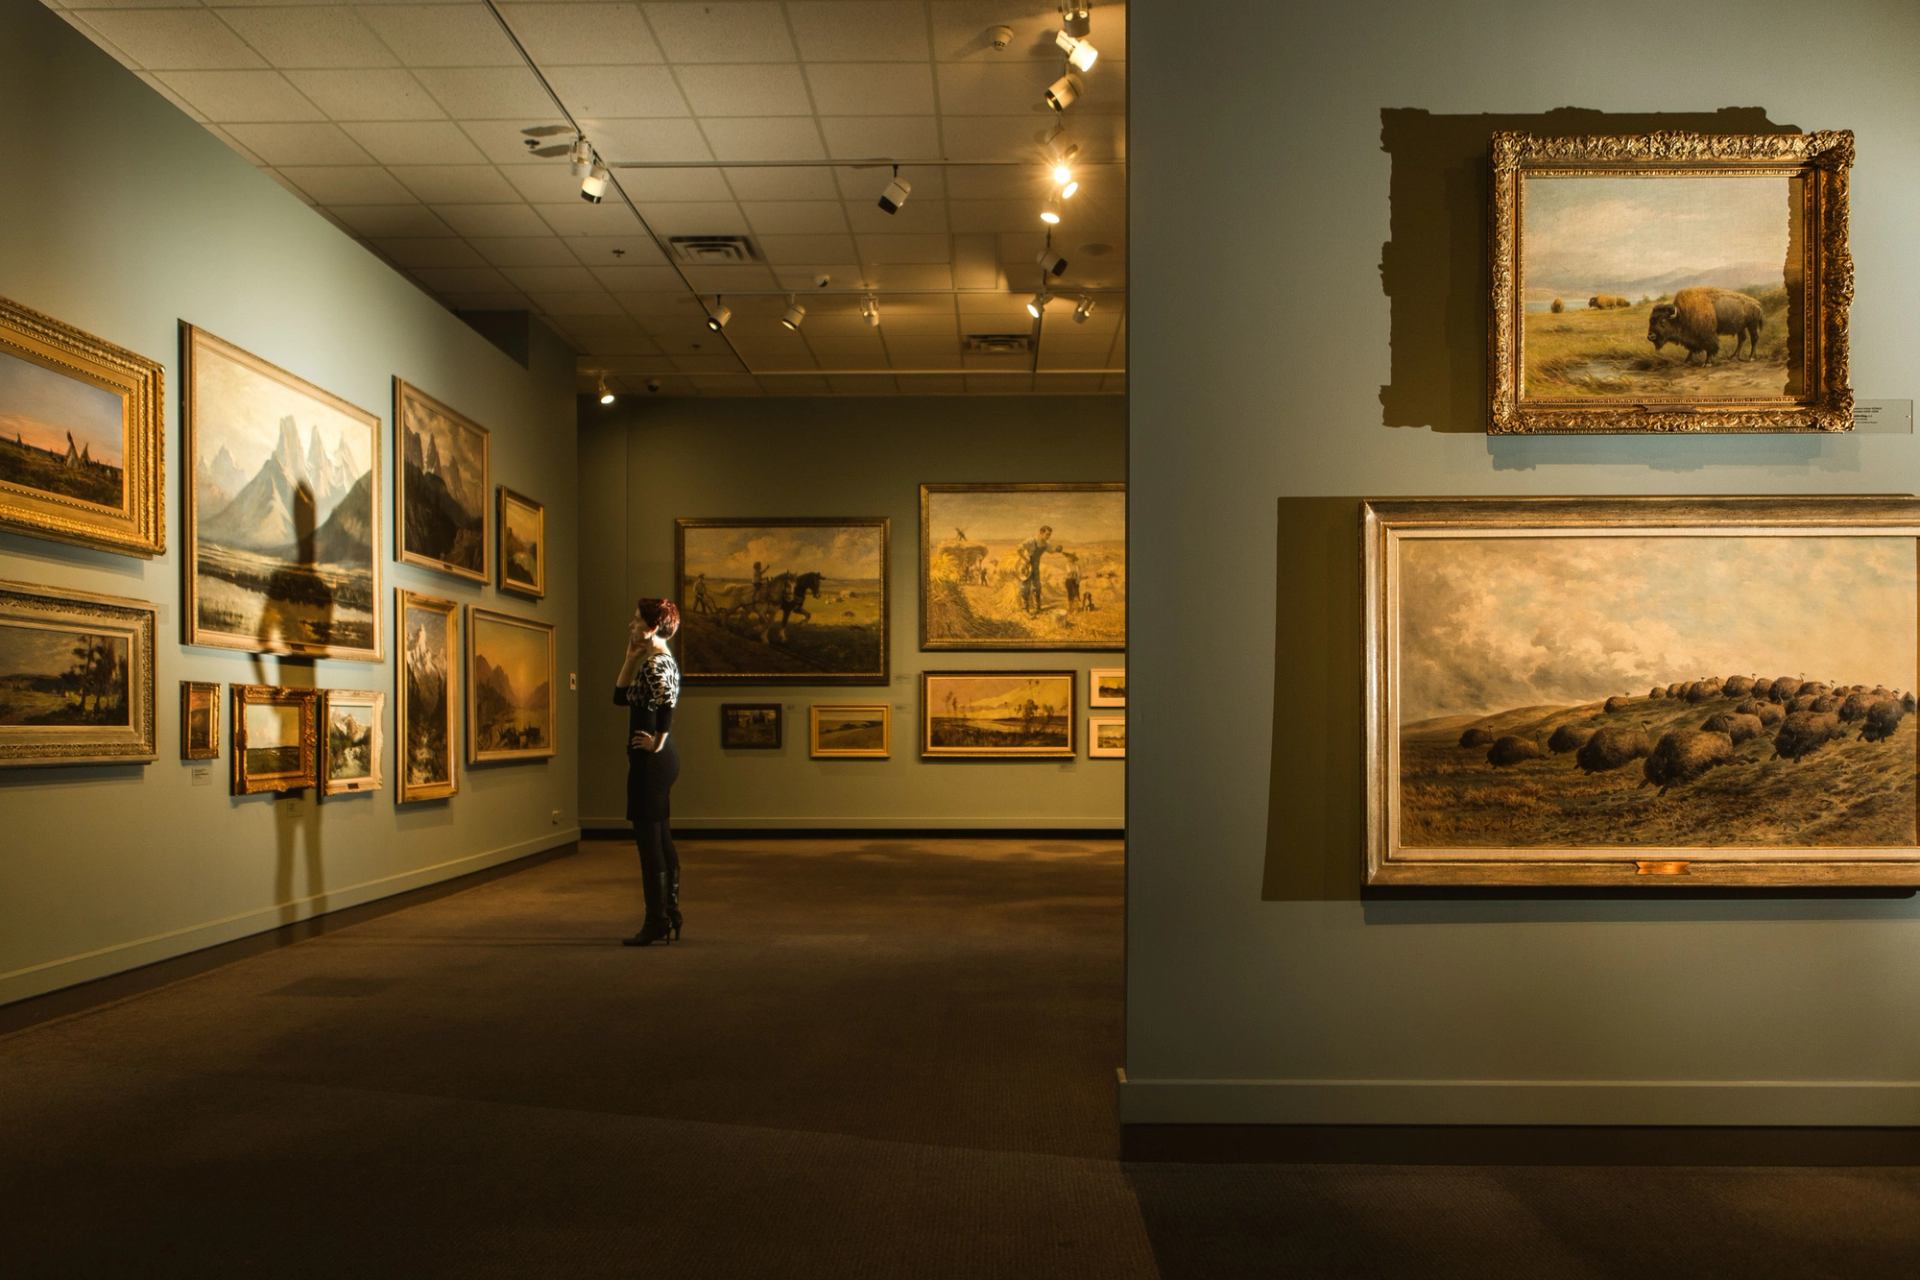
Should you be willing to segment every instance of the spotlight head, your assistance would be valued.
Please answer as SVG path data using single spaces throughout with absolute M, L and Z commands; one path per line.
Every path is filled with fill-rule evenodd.
M 1061 220 L 1061 206 L 1059 194 L 1057 193 L 1048 198 L 1040 213 L 1040 220 L 1049 226 L 1058 225 Z
M 861 306 L 861 314 L 870 327 L 878 327 L 880 323 L 880 314 L 877 296 L 869 293 L 863 300 Z
M 576 138 L 569 151 L 570 171 L 574 177 L 585 178 L 590 174 L 593 161 L 593 155 L 591 145 L 583 135 Z
M 581 183 L 581 198 L 590 203 L 597 204 L 603 201 L 610 178 L 609 172 L 603 163 L 595 162 L 586 178 Z
M 715 305 L 708 314 L 706 321 L 707 327 L 715 333 L 722 331 L 730 321 L 732 314 L 731 309 L 727 306 L 716 296 Z
M 1074 176 L 1073 163 L 1080 149 L 1077 143 L 1066 143 L 1053 153 L 1049 173 L 1052 182 L 1058 188 L 1060 199 L 1070 199 L 1078 189 L 1079 183 Z
M 649 377 L 646 382 L 646 388 L 649 393 L 658 393 L 661 389 L 661 384 L 657 378 Z
M 1030 316 L 1036 320 L 1041 318 L 1047 306 L 1052 300 L 1052 295 L 1044 290 L 1040 290 L 1026 303 L 1026 308 Z
M 796 332 L 800 329 L 806 314 L 806 309 L 790 298 L 789 305 L 781 316 L 780 323 L 789 331 Z
M 1090 32 L 1090 4 L 1080 0 L 1060 0 L 1059 8 L 1062 26 L 1066 33 L 1078 38 L 1085 38 Z
M 1064 273 L 1068 264 L 1066 259 L 1055 252 L 1049 246 L 1042 249 L 1036 259 L 1043 272 L 1048 276 L 1057 278 Z
M 604 406 L 613 404 L 616 398 L 614 394 L 610 391 L 603 390 L 598 397 L 600 404 Z
M 989 29 L 987 34 L 992 47 L 997 51 L 1004 51 L 1010 46 L 1014 33 L 1010 26 L 998 25 Z
M 1057 113 L 1062 113 L 1076 101 L 1084 89 L 1084 83 L 1079 74 L 1073 71 L 1068 71 L 1050 85 L 1043 96 L 1047 106 Z
M 1090 296 L 1083 296 L 1077 302 L 1073 315 L 1073 319 L 1076 324 L 1084 324 L 1096 306 L 1096 300 Z
M 1098 59 L 1098 50 L 1084 39 L 1077 39 L 1064 29 L 1056 33 L 1056 44 L 1066 55 L 1068 61 L 1074 69 L 1083 73 L 1090 72 Z
M 896 173 L 879 198 L 877 207 L 890 214 L 895 214 L 908 198 L 911 191 L 911 183 L 899 177 Z
M 1076 193 L 1080 185 L 1076 179 L 1070 179 L 1060 187 L 1059 196 L 1062 200 L 1069 199 Z

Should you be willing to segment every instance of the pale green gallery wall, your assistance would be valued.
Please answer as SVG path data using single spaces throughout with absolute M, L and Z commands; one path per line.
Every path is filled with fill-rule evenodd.
M 1625 133 L 1653 127 L 1850 128 L 1859 135 L 1851 223 L 1859 286 L 1853 313 L 1853 383 L 1863 399 L 1914 398 L 1920 190 L 1920 9 L 1904 0 L 1841 0 L 1815 8 L 1769 0 L 1727 9 L 1638 0 L 1587 6 L 1522 0 L 1303 3 L 1133 7 L 1130 17 L 1132 592 L 1158 606 L 1134 616 L 1125 1116 L 1129 1121 L 1864 1124 L 1920 1123 L 1920 906 L 1909 896 L 1430 894 L 1391 898 L 1362 894 L 1358 497 L 1403 495 L 1912 493 L 1920 483 L 1920 452 L 1911 433 L 1819 438 L 1488 438 L 1484 434 L 1486 134 L 1496 128 Z
M 673 798 L 675 824 L 683 828 L 1117 828 L 1122 822 L 1124 761 L 1087 758 L 1083 741 L 1072 761 L 920 760 L 916 738 L 921 670 L 1000 668 L 1073 669 L 1077 674 L 1078 730 L 1085 737 L 1085 672 L 1093 665 L 1123 665 L 1124 653 L 921 653 L 918 636 L 918 487 L 922 482 L 1117 481 L 1126 479 L 1125 404 L 1121 397 L 854 397 L 729 400 L 626 398 L 606 410 L 588 399 L 581 409 L 582 815 L 586 824 L 619 823 L 624 812 L 624 712 L 609 701 L 635 597 L 672 594 L 675 521 L 678 517 L 886 517 L 890 518 L 890 686 L 689 686 L 675 718 L 684 764 Z M 811 760 L 807 750 L 807 709 L 811 704 L 878 699 L 893 706 L 893 747 L 887 761 Z M 720 750 L 717 707 L 723 701 L 780 702 L 785 726 L 781 750 Z
M 16 999 L 456 875 L 561 843 L 577 835 L 576 706 L 563 681 L 576 664 L 575 432 L 570 353 L 549 337 L 537 345 L 531 370 L 517 365 L 142 84 L 33 0 L 3 0 L 0 20 L 0 294 L 165 363 L 166 555 L 150 561 L 0 534 L 0 579 L 55 585 L 155 602 L 160 608 L 157 683 L 158 759 L 149 765 L 0 770 L 0 1001 Z M 398 373 L 490 428 L 494 479 L 549 502 L 550 595 L 531 605 L 421 569 L 384 565 L 387 662 L 289 662 L 181 644 L 182 464 L 177 323 L 185 318 L 380 415 L 384 427 L 382 526 L 391 531 L 391 377 Z M 267 796 L 229 798 L 225 759 L 195 766 L 178 760 L 178 682 L 184 679 L 374 688 L 394 690 L 391 595 L 400 586 L 535 616 L 560 625 L 560 754 L 547 762 L 461 771 L 459 795 L 443 802 L 396 808 L 393 791 L 290 806 Z M 385 774 L 394 767 L 390 722 Z

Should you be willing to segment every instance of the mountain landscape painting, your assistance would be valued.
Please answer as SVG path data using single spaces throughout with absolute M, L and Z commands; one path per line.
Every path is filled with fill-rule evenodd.
M 398 802 L 403 803 L 446 798 L 458 791 L 454 757 L 454 710 L 459 700 L 456 689 L 455 636 L 458 607 L 454 602 L 402 590 L 397 593 L 397 623 L 400 640 L 400 669 L 397 675 Z
M 553 690 L 555 666 L 555 632 L 551 625 L 468 606 L 468 760 L 473 763 L 544 758 L 554 755 L 556 741 Z
M 188 419 L 190 563 L 188 569 L 187 642 L 252 651 L 380 661 L 378 511 L 379 418 L 232 345 L 189 326 Z
M 1076 755 L 1074 736 L 1076 671 L 981 671 L 977 672 L 923 672 L 922 682 L 922 756 L 1023 758 Z
M 545 595 L 544 505 L 502 486 L 498 490 L 499 496 L 497 520 L 499 533 L 498 566 L 498 586 L 503 590 L 538 598 Z
M 486 429 L 396 377 L 395 388 L 396 455 L 399 474 L 396 496 L 396 555 L 401 561 L 484 582 L 487 577 L 486 507 L 491 493 L 489 474 L 489 437 Z
M 323 791 L 327 795 L 368 792 L 381 788 L 382 731 L 384 695 L 376 691 L 331 689 L 324 691 L 319 744 Z

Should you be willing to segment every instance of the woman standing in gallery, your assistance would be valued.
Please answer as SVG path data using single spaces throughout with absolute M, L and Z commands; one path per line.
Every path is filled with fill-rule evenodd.
M 679 626 L 679 611 L 671 599 L 641 598 L 629 623 L 627 652 L 614 689 L 614 703 L 629 707 L 627 815 L 634 827 L 642 870 L 646 915 L 641 930 L 623 940 L 623 945 L 643 946 L 680 937 L 682 920 L 679 905 L 680 865 L 670 831 L 670 791 L 679 771 L 679 757 L 669 729 L 680 692 L 680 672 L 666 645 Z

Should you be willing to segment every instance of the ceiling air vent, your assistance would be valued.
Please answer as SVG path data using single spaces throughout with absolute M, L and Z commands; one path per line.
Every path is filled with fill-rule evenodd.
M 964 349 L 967 354 L 992 354 L 996 355 L 1027 354 L 1032 350 L 1031 335 L 1026 333 L 1010 334 L 969 334 L 965 336 Z
M 737 235 L 681 235 L 668 237 L 668 241 L 679 260 L 690 265 L 710 266 L 754 263 L 762 257 L 748 237 Z

